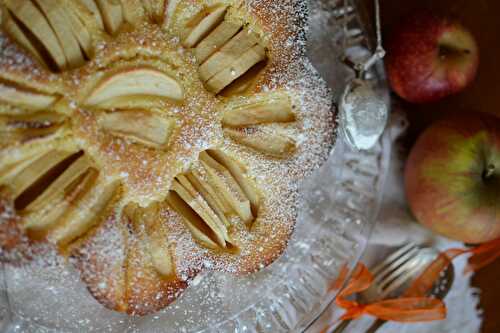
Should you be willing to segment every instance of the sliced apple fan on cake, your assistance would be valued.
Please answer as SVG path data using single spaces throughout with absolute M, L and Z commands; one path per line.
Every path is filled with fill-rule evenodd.
M 285 249 L 296 222 L 299 182 L 325 160 L 333 143 L 335 127 L 328 90 L 304 57 L 303 25 L 304 4 L 300 1 L 227 1 L 199 0 L 177 1 L 131 0 L 1 0 L 0 64 L 0 242 L 2 260 L 10 264 L 27 263 L 44 253 L 41 248 L 52 249 L 77 268 L 90 293 L 105 307 L 131 314 L 144 315 L 158 311 L 174 301 L 198 273 L 209 270 L 240 274 L 255 272 L 275 261 Z

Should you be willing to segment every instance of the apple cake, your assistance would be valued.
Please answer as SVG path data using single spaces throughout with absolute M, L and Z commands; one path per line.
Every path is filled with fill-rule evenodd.
M 330 93 L 305 57 L 306 4 L 298 0 L 1 0 L 0 63 L 0 254 L 3 261 L 14 266 L 49 257 L 54 252 L 76 268 L 89 291 L 105 307 L 139 316 L 160 310 L 175 300 L 199 272 L 214 270 L 237 274 L 256 272 L 276 260 L 284 251 L 297 219 L 298 183 L 325 160 L 333 144 L 335 124 Z

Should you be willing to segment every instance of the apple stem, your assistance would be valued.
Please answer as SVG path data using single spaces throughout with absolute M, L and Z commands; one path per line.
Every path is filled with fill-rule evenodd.
M 491 164 L 489 164 L 486 169 L 484 173 L 484 179 L 489 179 L 495 172 L 495 166 Z
M 471 53 L 472 52 L 468 49 L 455 49 L 447 45 L 440 45 L 439 50 L 439 56 L 441 59 L 445 59 L 451 56 L 459 54 L 463 55 L 467 55 Z

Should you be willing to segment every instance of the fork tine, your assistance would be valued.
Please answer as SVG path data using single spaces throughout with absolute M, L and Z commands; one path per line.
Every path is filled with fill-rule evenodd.
M 388 271 L 384 274 L 381 274 L 377 277 L 381 277 L 377 281 L 380 288 L 383 289 L 395 279 L 402 274 L 408 269 L 412 268 L 413 266 L 418 265 L 420 249 L 416 248 L 418 249 L 413 249 L 402 257 L 400 259 L 400 263 L 394 263 L 399 265 L 395 265 L 393 269 Z
M 379 272 L 375 278 L 374 277 L 374 282 L 375 284 L 379 284 L 382 280 L 386 280 L 386 277 L 402 265 L 403 265 L 408 261 L 412 259 L 419 251 L 419 248 L 415 247 L 414 247 L 394 261 L 389 265 L 385 267 L 383 271 Z
M 385 277 L 382 281 L 379 282 L 379 286 L 381 290 L 385 289 L 406 272 L 406 271 L 411 270 L 415 267 L 421 267 L 422 265 L 420 257 L 419 258 L 418 254 L 413 256 L 402 265 Z
M 411 249 L 417 246 L 413 243 L 409 243 L 393 253 L 383 261 L 376 266 L 372 269 L 372 274 L 375 276 L 379 274 L 382 269 L 386 266 L 390 265 L 392 262 L 396 260 L 405 253 Z
M 422 261 L 420 259 L 418 264 L 416 262 L 415 266 L 410 269 L 403 274 L 398 277 L 389 284 L 387 286 L 380 295 L 382 300 L 386 298 L 392 293 L 410 280 L 412 276 L 415 276 L 418 272 L 418 271 L 422 269 L 423 265 Z

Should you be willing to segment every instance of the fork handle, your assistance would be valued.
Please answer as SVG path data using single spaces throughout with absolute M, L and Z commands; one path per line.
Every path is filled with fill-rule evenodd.
M 368 329 L 366 332 L 367 333 L 374 333 L 388 321 L 386 321 L 381 319 L 377 319 Z
M 351 321 L 351 319 L 349 319 L 341 322 L 331 333 L 340 333 L 344 331 L 350 323 Z

